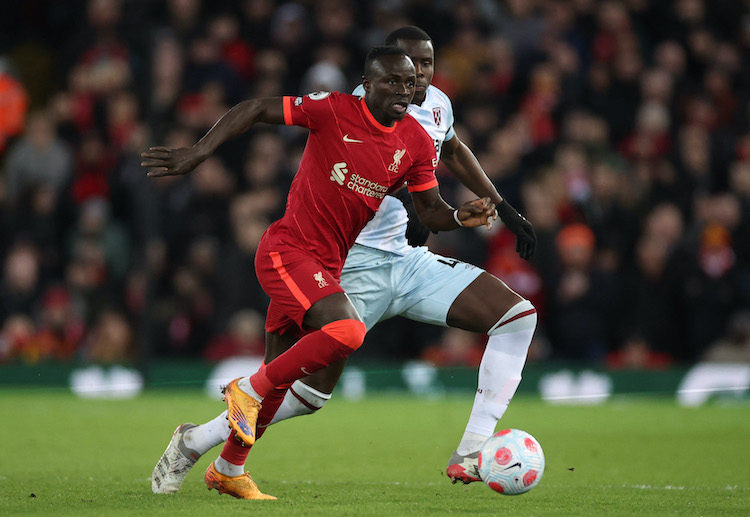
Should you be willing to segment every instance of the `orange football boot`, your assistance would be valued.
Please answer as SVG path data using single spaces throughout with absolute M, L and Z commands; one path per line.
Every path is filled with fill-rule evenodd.
M 262 493 L 247 471 L 242 476 L 233 477 L 225 476 L 217 471 L 213 462 L 212 462 L 205 472 L 205 481 L 209 490 L 215 489 L 220 493 L 229 495 L 239 499 L 260 500 L 276 500 L 276 497 Z
M 237 437 L 244 442 L 245 445 L 253 445 L 255 441 L 256 431 L 256 424 L 261 406 L 260 402 L 249 395 L 239 388 L 238 384 L 239 378 L 230 382 L 224 389 L 224 398 L 228 408 L 228 418 L 231 428 L 235 430 Z

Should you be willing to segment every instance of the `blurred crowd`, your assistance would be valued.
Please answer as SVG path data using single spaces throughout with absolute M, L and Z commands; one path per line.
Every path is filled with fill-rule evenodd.
M 530 263 L 517 257 L 513 236 L 499 224 L 492 230 L 459 230 L 430 236 L 432 250 L 485 267 L 535 304 L 541 317 L 530 360 L 581 360 L 614 368 L 659 368 L 696 361 L 717 350 L 748 350 L 750 310 L 750 3 L 746 0 L 286 0 L 69 0 L 24 0 L 0 5 L 0 361 L 62 359 L 103 362 L 172 357 L 216 360 L 239 354 L 262 354 L 266 297 L 254 276 L 253 257 L 261 233 L 281 212 L 307 133 L 296 128 L 261 127 L 227 144 L 189 176 L 152 179 L 139 167 L 139 153 L 152 145 L 191 146 L 233 104 L 245 98 L 334 90 L 349 92 L 359 83 L 365 53 L 399 25 L 416 24 L 432 35 L 436 51 L 435 84 L 453 98 L 458 135 L 472 148 L 501 193 L 534 223 L 540 243 Z M 376 326 L 357 355 L 372 358 L 426 359 L 440 365 L 476 365 L 482 353 L 482 337 L 396 319 Z M 473 197 L 441 168 L 438 174 L 444 198 L 455 204 Z

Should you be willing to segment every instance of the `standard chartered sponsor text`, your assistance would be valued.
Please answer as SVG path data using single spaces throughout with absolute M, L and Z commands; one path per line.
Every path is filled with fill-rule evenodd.
M 387 187 L 362 177 L 357 174 L 352 174 L 347 185 L 348 188 L 360 194 L 370 197 L 381 199 L 387 194 Z

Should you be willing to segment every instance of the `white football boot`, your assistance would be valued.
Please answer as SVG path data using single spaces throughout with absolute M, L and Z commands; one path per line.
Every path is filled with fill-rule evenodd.
M 446 470 L 448 476 L 454 484 L 460 481 L 466 484 L 477 481 L 481 481 L 478 468 L 478 451 L 474 453 L 465 456 L 459 455 L 457 451 L 454 451 L 448 463 Z
M 184 441 L 184 433 L 188 430 L 197 426 L 191 423 L 184 423 L 175 430 L 165 451 L 154 468 L 152 474 L 152 492 L 157 494 L 178 492 L 184 480 L 191 469 L 201 456 L 199 453 L 187 447 Z

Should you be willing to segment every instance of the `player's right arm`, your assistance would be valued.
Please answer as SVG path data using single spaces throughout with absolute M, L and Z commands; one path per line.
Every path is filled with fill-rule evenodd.
M 417 214 L 421 223 L 433 232 L 452 230 L 461 227 L 472 227 L 485 226 L 490 229 L 493 221 L 496 217 L 495 205 L 489 197 L 477 199 L 464 203 L 461 208 L 455 209 L 444 201 L 437 186 L 426 190 L 411 191 L 412 197 Z
M 224 142 L 247 131 L 256 123 L 285 124 L 284 116 L 283 97 L 271 98 L 252 99 L 238 103 L 223 115 L 216 123 L 196 144 L 189 148 L 170 149 L 162 146 L 152 147 L 141 155 L 143 159 L 141 166 L 148 169 L 148 176 L 157 177 L 171 175 L 182 175 L 192 170 L 206 159 Z
M 481 166 L 473 152 L 456 136 L 444 142 L 441 160 L 458 180 L 478 196 L 488 196 L 495 204 L 501 219 L 508 229 L 516 235 L 516 250 L 521 257 L 528 260 L 534 253 L 537 240 L 533 225 L 503 198 L 499 194 Z

